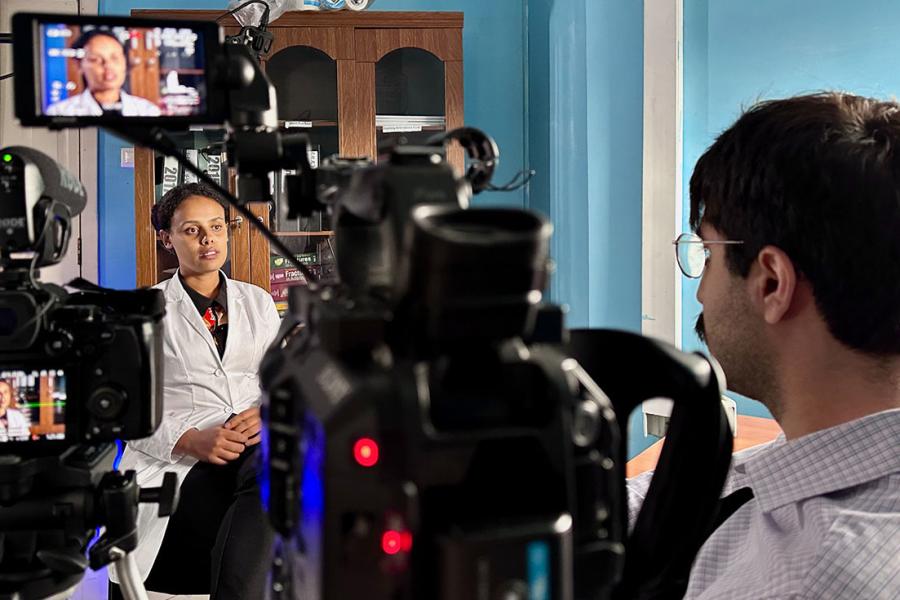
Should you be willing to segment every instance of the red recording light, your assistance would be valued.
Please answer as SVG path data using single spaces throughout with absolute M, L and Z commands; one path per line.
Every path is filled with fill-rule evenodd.
M 400 552 L 409 552 L 412 547 L 412 534 L 407 531 L 402 531 L 388 530 L 383 533 L 382 540 L 382 550 L 389 555 L 394 555 Z
M 353 449 L 353 455 L 356 462 L 363 467 L 371 467 L 378 463 L 379 457 L 379 448 L 377 443 L 371 438 L 360 438 L 355 443 Z

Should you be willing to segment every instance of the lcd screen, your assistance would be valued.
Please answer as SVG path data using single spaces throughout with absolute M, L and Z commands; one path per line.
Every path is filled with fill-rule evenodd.
M 0 443 L 65 439 L 66 407 L 66 373 L 60 369 L 41 370 L 0 369 Z
M 42 22 L 38 24 L 39 66 L 35 81 L 40 101 L 38 111 L 41 116 L 58 117 L 195 117 L 207 114 L 208 83 L 203 29 L 180 26 L 115 26 L 87 23 L 60 23 Z

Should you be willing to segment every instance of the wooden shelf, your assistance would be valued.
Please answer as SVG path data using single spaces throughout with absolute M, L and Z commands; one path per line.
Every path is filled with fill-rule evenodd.
M 316 120 L 292 119 L 290 120 L 279 120 L 278 122 L 280 127 L 287 129 L 298 129 L 300 130 L 321 127 L 337 127 L 338 125 L 337 121 L 329 120 Z M 312 124 L 311 127 L 302 127 L 298 126 L 288 127 L 285 124 L 290 122 L 307 122 Z
M 285 237 L 332 237 L 335 233 L 332 231 L 308 231 L 304 232 L 300 231 L 275 231 L 273 232 L 276 236 Z
M 376 130 L 379 134 L 384 135 L 388 135 L 408 133 L 433 132 L 440 132 L 445 130 L 445 127 L 440 125 L 435 125 L 433 126 L 423 126 L 418 129 L 414 129 L 399 131 L 394 131 L 384 132 L 382 126 L 376 126 Z
M 160 68 L 160 73 L 166 74 L 164 73 L 174 72 L 182 74 L 195 75 L 204 75 L 207 71 L 203 69 L 187 68 Z

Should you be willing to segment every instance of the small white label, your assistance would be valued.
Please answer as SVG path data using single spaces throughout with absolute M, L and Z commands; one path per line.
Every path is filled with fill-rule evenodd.
M 189 127 L 189 131 L 195 131 L 199 132 L 200 131 L 204 131 L 204 127 L 201 125 L 190 125 Z
M 185 157 L 196 167 L 198 163 L 199 155 L 198 150 L 194 149 L 187 149 L 185 152 Z M 190 172 L 185 170 L 183 174 L 183 183 L 196 183 L 198 180 L 197 176 Z
M 163 195 L 179 184 L 179 172 L 180 168 L 177 161 L 174 157 L 166 156 L 164 160 L 162 186 L 161 190 Z
M 223 155 L 216 154 L 212 154 L 207 156 L 206 174 L 214 180 L 217 184 L 221 185 Z
M 134 147 L 125 147 L 120 149 L 120 166 L 123 168 L 134 168 Z
M 382 129 L 383 133 L 413 132 L 421 132 L 423 128 L 419 125 L 405 124 L 393 124 L 391 125 L 384 125 Z
M 313 125 L 312 121 L 285 121 L 285 128 L 311 128 Z

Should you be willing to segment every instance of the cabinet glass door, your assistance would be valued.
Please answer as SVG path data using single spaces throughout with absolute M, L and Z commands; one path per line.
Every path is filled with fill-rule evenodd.
M 196 165 L 220 185 L 228 189 L 229 185 L 228 171 L 224 146 L 224 130 L 218 128 L 176 133 L 171 135 L 186 158 Z M 158 202 L 166 192 L 178 185 L 197 181 L 194 175 L 184 170 L 174 158 L 154 153 L 154 202 Z M 173 276 L 177 270 L 178 262 L 175 254 L 169 251 L 157 240 L 156 254 L 157 258 L 157 281 L 163 281 Z M 228 257 L 222 269 L 229 278 L 233 277 L 232 261 L 233 245 L 232 235 L 229 235 L 228 248 Z M 233 233 L 235 221 L 229 216 L 230 233 Z M 231 215 L 230 210 L 226 206 L 226 215 Z
M 445 65 L 438 57 L 428 51 L 416 48 L 401 48 L 388 53 L 377 62 L 375 68 L 376 90 L 376 137 L 379 159 L 383 158 L 395 146 L 401 144 L 423 144 L 434 135 L 446 130 L 445 99 Z
M 313 47 L 299 45 L 286 48 L 268 58 L 266 71 L 277 91 L 279 122 L 284 129 L 305 132 L 310 138 L 309 160 L 312 167 L 317 168 L 320 160 L 339 153 L 339 135 L 336 62 L 323 52 Z M 285 177 L 294 174 L 293 170 L 277 172 L 272 183 L 274 202 L 269 215 L 270 228 L 297 259 L 304 263 L 319 280 L 328 281 L 334 278 L 334 256 L 331 228 L 325 213 L 315 213 L 308 218 L 288 219 Z M 270 251 L 269 278 L 270 292 L 280 312 L 285 311 L 289 286 L 306 283 L 302 274 L 290 265 L 273 247 Z

